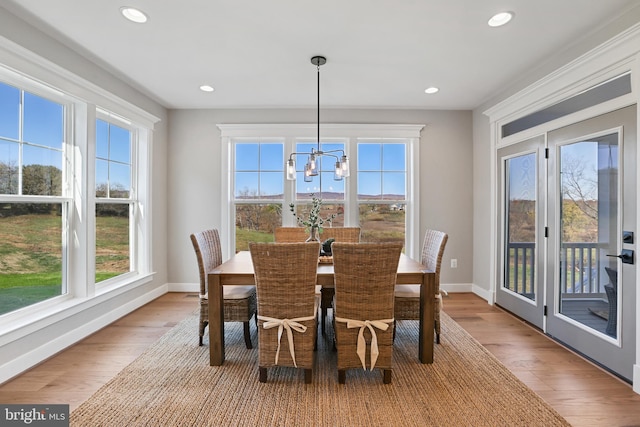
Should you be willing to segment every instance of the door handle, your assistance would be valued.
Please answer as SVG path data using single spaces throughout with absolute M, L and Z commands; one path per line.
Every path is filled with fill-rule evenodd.
M 608 254 L 605 256 L 612 257 L 617 257 L 621 259 L 622 263 L 630 264 L 634 264 L 634 251 L 632 250 L 627 249 L 623 249 L 620 255 L 614 255 Z

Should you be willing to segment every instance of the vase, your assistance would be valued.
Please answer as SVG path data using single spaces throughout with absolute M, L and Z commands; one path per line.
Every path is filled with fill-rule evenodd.
M 313 242 L 317 241 L 318 242 L 320 241 L 319 236 L 318 227 L 311 227 L 310 229 L 310 233 L 309 238 L 305 241 L 308 242 Z

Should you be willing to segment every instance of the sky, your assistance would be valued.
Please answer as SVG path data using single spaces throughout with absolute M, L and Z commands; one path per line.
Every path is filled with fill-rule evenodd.
M 28 92 L 24 92 L 24 106 L 21 127 L 20 122 L 21 93 L 19 89 L 0 82 L 0 162 L 12 165 L 18 165 L 20 156 L 20 141 L 26 142 L 22 146 L 22 165 L 50 165 L 62 170 L 64 134 L 64 106 Z M 117 184 L 129 190 L 131 186 L 131 139 L 129 130 L 98 120 L 96 128 L 96 155 L 98 159 L 96 165 L 96 183 L 105 183 L 109 181 L 112 185 Z
M 579 165 L 578 169 L 582 174 L 582 182 L 581 187 L 585 189 L 598 182 L 598 170 L 617 169 L 618 163 L 617 134 L 610 134 L 597 138 L 560 145 L 559 163 L 561 168 L 561 179 L 563 174 L 576 173 L 568 171 L 571 164 Z M 536 173 L 542 173 L 536 170 L 536 156 L 533 152 L 506 160 L 509 176 L 509 200 L 534 200 L 536 196 Z M 596 198 L 596 193 L 591 197 Z

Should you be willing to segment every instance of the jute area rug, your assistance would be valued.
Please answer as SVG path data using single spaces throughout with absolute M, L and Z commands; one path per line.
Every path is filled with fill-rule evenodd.
M 320 337 L 312 384 L 304 384 L 303 371 L 292 368 L 272 368 L 267 383 L 258 382 L 257 349 L 247 350 L 244 345 L 241 323 L 225 324 L 226 360 L 222 367 L 210 367 L 207 341 L 201 348 L 197 344 L 197 317 L 194 313 L 162 337 L 139 357 L 71 414 L 71 426 L 371 426 L 564 426 L 569 425 L 559 414 L 512 374 L 493 356 L 446 314 L 442 313 L 442 343 L 435 346 L 435 361 L 432 365 L 420 364 L 417 358 L 418 321 L 400 321 L 395 342 L 392 384 L 383 384 L 380 371 L 348 370 L 346 385 L 337 384 L 336 353 L 331 351 L 331 335 Z M 255 327 L 252 322 L 253 343 L 257 343 Z

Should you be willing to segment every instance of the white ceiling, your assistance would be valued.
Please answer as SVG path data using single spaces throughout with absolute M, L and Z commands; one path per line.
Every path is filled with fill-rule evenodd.
M 327 56 L 327 64 L 321 67 L 321 107 L 473 109 L 550 56 L 618 17 L 640 2 L 623 0 L 227 0 L 2 0 L 1 5 L 110 71 L 169 108 L 229 108 L 310 107 L 316 105 L 316 68 L 309 62 L 313 55 Z M 120 15 L 119 8 L 126 5 L 136 7 L 147 13 L 149 20 L 146 24 L 131 23 Z M 515 12 L 515 19 L 504 27 L 490 28 L 486 22 L 494 13 L 507 10 Z M 423 90 L 429 86 L 438 86 L 441 92 L 427 96 Z M 216 90 L 208 94 L 199 90 L 201 84 L 211 84 Z

